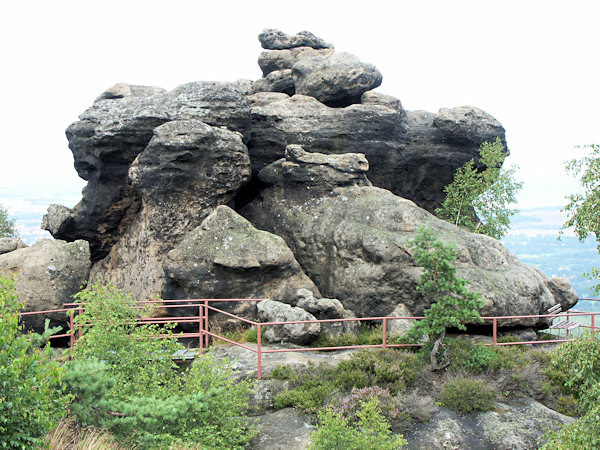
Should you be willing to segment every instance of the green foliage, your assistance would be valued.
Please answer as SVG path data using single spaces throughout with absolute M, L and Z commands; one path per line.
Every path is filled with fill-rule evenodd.
M 579 411 L 583 414 L 581 418 L 555 432 L 549 432 L 545 437 L 549 440 L 542 448 L 547 450 L 579 448 L 600 448 L 600 340 L 597 334 L 593 335 L 587 334 L 566 342 L 553 351 L 551 362 L 554 371 L 564 375 L 556 378 L 563 382 L 564 389 L 577 398 Z
M 286 380 L 292 379 L 296 373 L 292 367 L 288 366 L 277 365 L 269 374 L 269 378 L 273 379 Z
M 246 341 L 252 343 L 257 343 L 257 329 L 254 325 L 246 331 L 245 336 Z M 266 327 L 261 327 L 261 340 L 264 336 L 264 335 Z
M 48 343 L 50 338 L 55 334 L 59 333 L 63 328 L 60 326 L 50 328 L 49 323 L 50 325 L 50 319 L 46 318 L 44 326 L 44 330 L 41 334 L 37 333 L 30 333 L 29 338 L 32 347 L 44 347 Z
M 551 365 L 560 376 L 556 376 L 563 384 L 566 393 L 572 393 L 576 398 L 585 399 L 585 395 L 600 378 L 600 338 L 597 334 L 592 336 L 588 333 L 564 343 L 553 351 L 551 361 Z
M 312 436 L 312 443 L 309 448 L 315 450 L 333 450 L 342 448 L 350 450 L 360 450 L 373 448 L 385 450 L 399 448 L 407 444 L 402 435 L 392 435 L 387 421 L 383 415 L 375 398 L 371 397 L 363 402 L 356 414 L 357 418 L 356 424 L 351 422 L 341 414 L 329 409 L 324 410 L 319 416 L 320 424 Z
M 503 145 L 498 137 L 494 143 L 485 142 L 481 145 L 479 162 L 486 168 L 481 172 L 477 170 L 473 159 L 457 170 L 453 182 L 444 189 L 446 197 L 441 207 L 435 211 L 438 216 L 470 231 L 485 234 L 499 239 L 506 234 L 512 216 L 516 214 L 517 210 L 508 207 L 516 201 L 516 194 L 522 187 L 522 183 L 516 182 L 514 178 L 515 168 L 507 169 L 501 169 L 507 155 L 503 151 Z
M 58 363 L 52 360 L 49 348 L 39 349 L 31 344 L 19 324 L 19 310 L 23 307 L 18 301 L 14 291 L 14 281 L 0 277 L 0 371 L 0 448 L 34 448 L 43 445 L 45 435 L 56 426 L 65 413 L 71 397 L 63 393 L 62 382 L 62 371 Z
M 494 409 L 494 402 L 496 394 L 484 380 L 462 377 L 459 376 L 445 383 L 441 393 L 442 397 L 442 401 L 445 406 L 455 411 L 467 412 L 478 411 L 488 411 Z
M 153 325 L 135 325 L 147 311 L 136 309 L 132 299 L 110 285 L 104 287 L 96 284 L 77 295 L 78 301 L 84 303 L 85 311 L 74 319 L 82 328 L 82 336 L 73 353 L 75 359 L 66 365 L 66 383 L 76 399 L 71 410 L 81 423 L 107 429 L 123 442 L 143 448 L 167 448 L 173 445 L 201 444 L 205 448 L 242 448 L 254 434 L 245 425 L 244 415 L 251 389 L 250 382 L 236 379 L 226 360 L 220 363 L 210 354 L 197 359 L 192 366 L 182 373 L 172 359 L 174 353 L 182 348 L 168 326 L 159 328 Z M 160 333 L 166 339 L 154 339 Z
M 358 352 L 350 359 L 339 363 L 336 372 L 337 378 L 342 386 L 347 390 L 354 388 L 362 388 L 375 385 L 388 387 L 392 393 L 404 389 L 405 385 L 414 382 L 418 371 L 423 364 L 415 354 L 389 349 L 378 349 L 376 350 L 362 350 Z
M 359 345 L 380 345 L 382 342 L 382 338 L 383 334 L 381 325 L 376 326 L 372 326 L 366 323 L 362 323 L 360 329 L 359 335 L 349 334 L 344 334 L 339 336 L 331 337 L 321 333 L 320 337 L 312 344 L 316 347 L 337 347 Z
M 456 269 L 452 264 L 457 255 L 456 249 L 436 238 L 435 232 L 429 228 L 420 227 L 411 243 L 412 256 L 416 263 L 424 269 L 417 289 L 425 299 L 432 303 L 424 312 L 425 319 L 419 321 L 407 332 L 407 338 L 416 341 L 424 335 L 428 335 L 430 344 L 433 344 L 430 355 L 432 364 L 435 370 L 437 363 L 436 359 L 440 344 L 446 333 L 446 329 L 452 327 L 461 330 L 466 330 L 465 322 L 482 322 L 481 317 L 478 311 L 484 304 L 481 294 L 467 290 L 467 281 L 456 276 Z
M 0 238 L 5 237 L 18 237 L 18 234 L 15 228 L 15 220 L 9 217 L 7 210 L 0 204 Z
M 292 388 L 277 395 L 275 399 L 275 407 L 279 409 L 290 406 L 298 407 L 308 412 L 315 412 L 329 402 L 336 393 L 375 386 L 383 386 L 393 393 L 403 390 L 406 384 L 414 382 L 422 363 L 415 354 L 388 349 L 377 349 L 375 350 L 364 350 L 357 352 L 348 360 L 342 361 L 335 367 L 310 367 L 306 370 L 300 369 L 291 374 L 288 370 L 278 369 L 271 376 L 286 377 L 291 383 Z
M 287 407 L 295 407 L 309 413 L 315 413 L 330 399 L 332 395 L 337 389 L 336 383 L 331 380 L 320 380 L 317 378 L 305 378 L 299 386 L 290 390 L 281 392 L 275 397 L 274 406 L 277 410 Z
M 567 196 L 569 201 L 563 211 L 567 213 L 567 220 L 562 230 L 572 227 L 581 242 L 589 236 L 594 236 L 597 242 L 597 248 L 600 253 L 600 217 L 598 213 L 600 209 L 600 145 L 593 145 L 582 147 L 589 150 L 589 154 L 579 159 L 573 159 L 566 164 L 567 171 L 579 179 L 584 192 Z M 592 268 L 590 273 L 585 274 L 587 278 L 600 281 L 600 268 Z M 595 295 L 600 295 L 600 282 L 594 288 Z
M 84 311 L 74 317 L 74 324 L 81 326 L 81 338 L 74 349 L 73 356 L 77 358 L 94 358 L 108 362 L 107 369 L 110 375 L 116 377 L 121 396 L 150 394 L 163 385 L 174 385 L 177 378 L 177 366 L 170 356 L 176 352 L 184 349 L 183 345 L 177 342 L 176 336 L 171 333 L 173 325 L 168 324 L 161 328 L 156 325 L 135 325 L 146 314 L 150 312 L 146 309 L 137 309 L 133 299 L 110 284 L 102 286 L 97 282 L 76 295 L 77 302 L 84 303 Z M 165 335 L 166 339 L 156 339 L 152 337 L 161 334 Z

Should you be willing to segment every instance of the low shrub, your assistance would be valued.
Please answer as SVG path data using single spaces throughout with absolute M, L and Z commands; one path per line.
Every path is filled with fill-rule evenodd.
M 592 336 L 588 333 L 564 343 L 552 351 L 551 362 L 552 369 L 549 373 L 552 378 L 557 382 L 562 384 L 566 393 L 572 394 L 577 398 L 583 397 L 600 378 L 600 334 Z
M 277 365 L 269 374 L 267 378 L 274 379 L 285 380 L 289 380 L 295 377 L 296 373 L 292 367 L 288 366 Z
M 399 394 L 394 398 L 394 407 L 398 412 L 397 417 L 406 416 L 418 421 L 423 422 L 430 420 L 436 409 L 435 403 L 432 397 L 425 395 L 420 395 L 415 389 L 414 390 Z
M 347 390 L 354 388 L 362 388 L 375 385 L 388 387 L 392 393 L 403 390 L 406 384 L 414 382 L 419 369 L 424 364 L 415 354 L 389 349 L 379 349 L 375 350 L 363 350 L 358 352 L 350 359 L 339 363 L 336 372 L 342 386 Z
M 321 382 L 306 383 L 287 391 L 284 391 L 276 395 L 273 406 L 277 409 L 282 409 L 286 407 L 296 407 L 308 413 L 315 413 L 323 407 L 336 391 L 336 384 L 331 381 L 325 380 Z
M 86 303 L 86 311 L 75 319 L 83 326 L 83 337 L 73 350 L 74 360 L 65 365 L 65 381 L 75 398 L 71 411 L 80 423 L 109 430 L 121 443 L 141 448 L 168 448 L 172 446 L 199 445 L 203 448 L 243 448 L 253 436 L 253 431 L 246 427 L 244 415 L 247 408 L 251 389 L 250 382 L 237 379 L 227 361 L 218 361 L 211 352 L 198 358 L 182 373 L 172 359 L 174 352 L 183 348 L 177 341 L 170 328 L 162 329 L 148 325 L 136 326 L 139 310 L 135 309 L 131 298 L 109 285 L 105 287 L 95 284 L 77 296 Z M 153 339 L 156 334 L 166 335 L 166 339 Z
M 384 450 L 396 449 L 407 444 L 402 435 L 393 435 L 390 430 L 390 426 L 381 411 L 375 398 L 371 397 L 362 403 L 356 414 L 356 423 L 351 422 L 341 414 L 330 409 L 326 409 L 319 414 L 319 424 L 316 431 L 312 434 L 312 442 L 309 449 L 318 450 L 333 450 L 343 448 L 349 450 L 360 450 L 374 448 Z
M 448 408 L 458 412 L 487 411 L 494 409 L 494 402 L 496 394 L 490 386 L 483 380 L 459 376 L 445 383 L 441 392 L 442 402 Z
M 23 305 L 17 300 L 14 280 L 0 277 L 0 448 L 35 448 L 43 445 L 46 434 L 58 425 L 65 413 L 71 397 L 63 392 L 62 370 L 58 363 L 52 359 L 52 354 L 48 346 L 43 349 L 36 347 L 35 343 L 31 343 L 23 332 L 23 328 L 19 323 L 19 312 Z

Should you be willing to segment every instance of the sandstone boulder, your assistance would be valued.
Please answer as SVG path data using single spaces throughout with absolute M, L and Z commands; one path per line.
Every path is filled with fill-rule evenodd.
M 110 282 L 139 298 L 162 297 L 165 279 L 162 264 L 168 252 L 189 232 L 195 228 L 219 205 L 228 203 L 250 176 L 250 164 L 246 148 L 239 133 L 220 128 L 210 126 L 198 120 L 182 120 L 169 122 L 156 128 L 152 138 L 144 151 L 138 155 L 129 170 L 129 180 L 142 201 L 141 210 L 133 222 L 103 260 L 96 262 L 90 276 L 103 282 Z
M 179 244 L 169 252 L 164 267 L 167 279 L 163 294 L 165 298 L 179 299 L 194 298 L 245 298 L 270 299 L 291 304 L 295 299 L 297 289 L 302 289 L 319 294 L 318 290 L 314 284 L 304 273 L 282 238 L 267 232 L 256 229 L 248 221 L 226 206 L 218 206 L 198 227 L 189 232 Z M 256 304 L 242 303 L 238 305 L 224 304 L 216 304 L 218 308 L 233 312 L 249 319 L 256 318 Z M 241 326 L 238 320 L 235 326 Z
M 391 192 L 356 181 L 361 173 L 340 171 L 335 177 L 330 172 L 337 165 L 330 161 L 344 156 L 306 154 L 306 158 L 299 157 L 300 151 L 292 147 L 285 157 L 266 168 L 259 176 L 267 186 L 256 200 L 243 208 L 242 213 L 256 226 L 282 236 L 291 248 L 303 269 L 325 296 L 339 299 L 345 307 L 359 316 L 384 316 L 390 314 L 399 303 L 405 304 L 413 315 L 421 315 L 432 300 L 421 297 L 416 289 L 422 271 L 412 259 L 409 241 L 420 226 L 429 226 L 447 243 L 454 243 L 458 251 L 457 266 L 459 276 L 472 282 L 470 289 L 482 292 L 486 302 L 481 315 L 513 315 L 542 314 L 557 301 L 546 285 L 548 278 L 536 270 L 523 264 L 497 241 L 487 236 L 470 233 L 435 217 L 408 200 L 395 196 Z M 542 326 L 544 322 L 534 319 L 507 321 L 502 326 Z M 305 184 L 296 174 L 311 170 L 311 176 Z M 330 158 L 326 165 L 306 162 L 310 159 Z M 368 172 L 363 165 L 362 174 Z
M 83 288 L 87 282 L 91 266 L 89 244 L 81 239 L 74 242 L 68 242 L 57 240 L 43 239 L 38 241 L 31 246 L 0 255 L 0 275 L 7 277 L 16 276 L 16 293 L 19 300 L 24 303 L 24 312 L 60 309 L 64 304 L 74 301 L 73 296 Z M 51 326 L 61 325 L 65 330 L 68 322 L 66 312 L 43 315 L 25 316 L 24 322 L 28 328 L 39 332 L 43 331 L 45 319 L 49 317 Z
M 320 337 L 321 327 L 319 323 L 300 323 L 302 324 L 278 325 L 265 326 L 264 338 L 265 342 L 270 343 L 288 342 L 303 345 L 308 344 Z M 305 321 L 313 321 L 317 318 L 300 308 L 279 302 L 267 299 L 259 302 L 257 306 L 259 319 L 264 322 L 282 322 Z
M 289 49 L 299 47 L 308 47 L 316 49 L 330 48 L 334 47 L 322 39 L 307 31 L 302 31 L 293 36 L 288 35 L 277 29 L 265 29 L 259 34 L 258 38 L 263 48 L 273 50 Z
M 278 92 L 290 95 L 294 95 L 295 91 L 295 85 L 291 69 L 284 69 L 271 72 L 263 78 L 257 80 L 252 84 L 252 93 L 265 92 Z
M 320 320 L 333 319 L 349 319 L 357 317 L 349 310 L 345 309 L 339 300 L 335 299 L 319 298 L 315 298 L 312 292 L 306 289 L 300 289 L 297 291 L 298 301 L 296 306 L 303 309 Z M 335 338 L 344 335 L 358 335 L 360 331 L 360 322 L 356 321 L 341 321 L 339 322 L 329 322 L 321 323 L 321 334 L 331 338 Z
M 263 78 L 273 71 L 288 69 L 291 69 L 295 63 L 301 59 L 316 56 L 322 56 L 330 54 L 333 52 L 333 48 L 318 49 L 314 49 L 310 47 L 296 47 L 291 49 L 277 50 L 270 50 L 262 52 L 259 57 L 258 62 L 263 74 Z
M 141 198 L 128 177 L 129 167 L 150 142 L 155 128 L 169 121 L 195 119 L 216 127 L 224 127 L 247 135 L 251 123 L 249 102 L 236 84 L 215 82 L 196 82 L 182 85 L 170 92 L 165 93 L 160 88 L 122 85 L 108 89 L 112 94 L 101 94 L 102 98 L 80 116 L 79 120 L 67 128 L 66 132 L 79 176 L 89 182 L 83 191 L 83 198 L 73 210 L 63 207 L 52 207 L 42 225 L 56 238 L 68 240 L 84 239 L 90 242 L 93 262 L 103 258 L 133 222 L 141 207 Z
M 4 238 L 0 238 L 0 254 L 11 252 L 15 250 L 27 247 L 25 243 L 18 238 L 10 238 L 6 237 Z
M 258 93 L 252 100 L 252 132 L 248 145 L 254 175 L 267 165 L 283 157 L 287 144 L 301 144 L 307 151 L 331 154 L 358 152 L 365 154 L 370 163 L 369 180 L 376 186 L 387 189 L 400 196 L 411 200 L 431 212 L 440 206 L 445 196 L 443 189 L 452 181 L 456 170 L 473 157 L 477 161 L 480 144 L 485 141 L 494 141 L 498 136 L 506 146 L 504 128 L 492 117 L 471 107 L 461 107 L 453 116 L 457 122 L 469 122 L 470 126 L 452 126 L 446 121 L 434 121 L 439 116 L 433 113 L 404 111 L 396 98 L 374 94 L 362 96 L 363 104 L 356 104 L 343 108 L 330 108 L 310 96 L 296 95 L 289 98 Z
M 567 279 L 556 277 L 545 280 L 545 284 L 555 298 L 556 303 L 561 305 L 563 311 L 566 311 L 576 303 L 578 299 L 578 295 L 572 287 Z
M 415 321 L 408 319 L 396 319 L 392 320 L 387 320 L 387 337 L 399 337 L 404 336 L 407 332 L 413 325 Z M 401 317 L 405 318 L 413 316 L 410 310 L 402 303 L 397 305 L 394 309 L 389 315 L 389 317 Z
M 327 55 L 309 57 L 300 59 L 292 66 L 292 74 L 297 94 L 312 96 L 326 105 L 337 107 L 347 106 L 359 102 L 362 94 L 379 86 L 382 81 L 382 75 L 374 65 L 363 63 L 356 57 L 348 53 L 340 52 L 334 52 Z
M 166 93 L 167 91 L 163 88 L 152 86 L 148 86 L 132 85 L 124 83 L 118 83 L 108 89 L 98 97 L 96 98 L 95 102 L 106 100 L 111 100 L 129 97 L 149 97 Z
M 495 411 L 473 413 L 466 416 L 461 416 L 441 407 L 428 422 L 418 422 L 408 430 L 404 431 L 404 437 L 408 442 L 407 449 L 460 449 L 464 448 L 475 449 L 536 449 L 544 442 L 543 437 L 548 430 L 557 430 L 564 425 L 572 422 L 573 418 L 561 414 L 548 408 L 541 404 L 530 399 L 523 399 L 517 404 L 498 403 Z

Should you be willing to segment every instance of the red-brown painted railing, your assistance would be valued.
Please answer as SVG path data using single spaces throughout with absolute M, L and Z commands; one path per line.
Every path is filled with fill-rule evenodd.
M 209 346 L 211 337 L 243 348 L 257 354 L 257 376 L 259 380 L 262 376 L 262 355 L 270 353 L 353 349 L 366 348 L 391 348 L 419 346 L 423 344 L 392 344 L 388 342 L 388 324 L 390 320 L 420 320 L 424 317 L 370 317 L 339 319 L 330 319 L 281 322 L 256 322 L 209 305 L 209 303 L 240 302 L 258 302 L 263 299 L 186 299 L 182 300 L 170 300 L 142 301 L 134 302 L 141 308 L 148 304 L 155 304 L 157 310 L 175 308 L 198 308 L 198 316 L 170 316 L 142 318 L 136 323 L 141 324 L 191 323 L 198 323 L 198 332 L 179 333 L 178 337 L 185 337 L 198 338 L 198 348 L 201 353 Z M 382 344 L 324 347 L 316 347 L 263 349 L 262 342 L 262 332 L 264 327 L 302 324 L 345 322 L 349 321 L 362 322 L 377 321 L 382 323 Z M 596 316 L 600 316 L 600 312 L 580 312 L 569 311 L 556 314 L 498 316 L 482 317 L 483 321 L 492 321 L 492 343 L 487 345 L 530 345 L 567 342 L 569 335 L 569 331 L 564 339 L 556 339 L 536 341 L 526 341 L 498 343 L 498 321 L 506 320 L 544 318 L 555 319 L 564 317 L 568 320 L 578 316 L 591 316 L 591 325 L 580 325 L 585 328 L 590 328 L 593 334 L 596 330 Z M 257 328 L 257 339 L 256 348 L 239 343 L 211 331 L 209 325 L 209 311 L 230 317 Z M 72 348 L 81 334 L 81 328 L 87 324 L 74 324 L 74 313 L 81 313 L 85 308 L 85 303 L 66 303 L 67 308 L 46 311 L 28 312 L 20 313 L 25 316 L 63 312 L 69 313 L 69 333 L 54 335 L 51 339 L 70 337 L 70 347 Z M 582 300 L 600 300 L 587 298 Z M 158 335 L 157 339 L 167 335 Z

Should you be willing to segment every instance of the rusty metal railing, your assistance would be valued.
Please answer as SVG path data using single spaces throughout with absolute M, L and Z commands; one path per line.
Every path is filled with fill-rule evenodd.
M 371 317 L 293 321 L 285 322 L 259 322 L 248 319 L 210 305 L 210 303 L 245 302 L 259 302 L 264 299 L 183 299 L 179 300 L 148 300 L 135 302 L 137 308 L 142 308 L 148 304 L 155 304 L 158 310 L 177 308 L 198 308 L 198 315 L 168 316 L 141 318 L 135 323 L 142 324 L 198 323 L 198 332 L 178 333 L 178 337 L 198 338 L 199 353 L 210 346 L 210 338 L 217 339 L 240 347 L 257 354 L 257 378 L 262 379 L 262 355 L 272 353 L 359 349 L 364 348 L 386 348 L 417 347 L 423 344 L 405 344 L 391 343 L 388 338 L 388 326 L 391 321 L 397 320 L 414 321 L 424 319 L 424 317 Z M 267 327 L 300 324 L 321 324 L 351 322 L 381 322 L 381 344 L 315 347 L 264 349 L 262 339 L 262 332 Z M 555 320 L 565 316 L 569 320 L 582 316 L 591 316 L 590 325 L 581 325 L 581 327 L 591 329 L 592 333 L 598 332 L 597 328 L 599 312 L 579 312 L 568 311 L 558 314 L 519 315 L 505 316 L 482 316 L 484 322 L 491 322 L 492 332 L 492 343 L 486 344 L 491 346 L 548 344 L 565 342 L 570 338 L 568 329 L 564 339 L 552 339 L 532 341 L 498 342 L 498 330 L 499 322 L 507 320 L 512 322 L 516 319 L 550 319 Z M 256 348 L 235 341 L 210 330 L 209 311 L 235 319 L 244 324 L 256 327 L 257 335 Z M 21 313 L 21 316 L 62 312 L 69 312 L 69 332 L 58 335 L 53 335 L 50 339 L 70 337 L 69 346 L 73 347 L 80 337 L 82 327 L 90 324 L 75 323 L 74 314 L 83 312 L 86 303 L 65 303 L 66 308 L 53 310 Z M 165 337 L 167 335 L 159 335 L 155 338 Z

